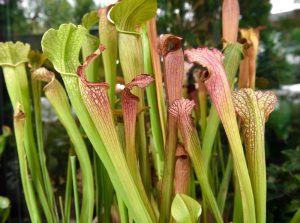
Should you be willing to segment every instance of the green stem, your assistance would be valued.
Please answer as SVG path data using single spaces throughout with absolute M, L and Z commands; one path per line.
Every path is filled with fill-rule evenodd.
M 154 152 L 156 157 L 155 161 L 156 161 L 155 167 L 157 168 L 157 174 L 160 179 L 162 178 L 163 171 L 164 155 L 164 143 L 162 133 L 162 127 L 160 124 L 160 119 L 158 109 L 157 99 L 156 92 L 156 88 L 154 84 L 151 84 L 150 86 L 146 88 L 147 100 L 150 108 L 149 113 L 150 111 L 150 117 L 151 131 L 153 135 L 154 148 Z M 145 73 L 152 74 L 153 74 L 149 44 L 149 42 L 147 34 L 147 29 L 145 24 L 143 24 L 143 43 L 144 63 Z
M 22 184 L 23 187 L 25 200 L 27 205 L 30 217 L 32 222 L 42 222 L 37 202 L 34 191 L 33 186 L 29 178 L 29 175 L 27 171 L 28 167 L 27 166 L 27 162 L 25 150 L 24 145 L 24 139 L 25 131 L 24 126 L 25 128 L 25 122 L 24 113 L 20 111 L 19 112 L 17 108 L 14 120 L 15 134 L 16 139 L 19 162 L 20 172 Z
M 229 155 L 228 158 L 227 164 L 225 170 L 225 172 L 222 179 L 217 197 L 217 201 L 219 209 L 221 213 L 221 215 L 224 211 L 226 199 L 228 191 L 228 189 L 232 173 L 233 167 L 233 165 L 231 155 Z
M 235 184 L 234 199 L 234 203 L 233 218 L 233 222 L 238 223 L 242 223 L 243 221 L 243 214 L 242 203 L 242 199 L 241 195 L 240 186 L 238 182 L 238 180 L 235 174 L 234 186 Z
M 120 196 L 119 197 L 117 193 L 118 208 L 119 210 L 120 219 L 122 223 L 128 223 L 128 212 L 126 206 L 122 200 Z
M 165 159 L 163 176 L 162 183 L 161 194 L 160 213 L 159 222 L 162 223 L 167 223 L 169 222 L 171 213 L 170 213 L 173 194 L 174 175 L 175 159 L 176 150 L 177 142 L 177 127 L 176 120 L 172 117 L 169 115 L 167 119 L 167 134 L 165 152 Z
M 41 103 L 40 99 L 41 95 L 41 82 L 33 79 L 31 77 L 32 83 L 33 103 L 34 107 L 35 121 L 36 133 L 38 149 L 39 158 L 42 174 L 45 191 L 47 198 L 49 204 L 51 208 L 51 210 L 53 206 L 55 210 L 57 208 L 56 207 L 52 186 L 47 168 L 46 159 L 44 148 L 43 139 L 43 129 L 42 118 Z M 58 216 L 57 215 L 52 217 L 55 219 L 58 220 Z
M 65 222 L 68 223 L 70 222 L 70 212 L 71 208 L 72 190 L 72 176 L 71 165 L 71 161 L 72 160 L 68 159 L 67 171 L 66 184 L 65 190 L 64 205 L 65 218 Z
M 72 176 L 73 188 L 74 198 L 75 208 L 76 222 L 79 223 L 80 223 L 80 207 L 78 193 L 77 181 L 76 166 L 76 158 L 75 156 L 71 156 L 70 158 L 71 162 L 71 168 Z
M 62 223 L 65 223 L 65 216 L 64 212 L 63 205 L 62 197 L 60 195 L 59 198 L 59 205 L 61 213 L 61 215 Z

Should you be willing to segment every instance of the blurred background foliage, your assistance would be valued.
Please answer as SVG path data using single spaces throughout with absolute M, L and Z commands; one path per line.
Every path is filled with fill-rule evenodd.
M 269 0 L 239 0 L 241 13 L 240 27 L 245 28 L 263 25 L 268 27 L 261 32 L 261 42 L 259 50 L 256 85 L 258 89 L 274 89 L 279 97 L 279 102 L 266 127 L 266 147 L 268 171 L 268 222 L 287 222 L 300 205 L 300 121 L 299 117 L 300 111 L 300 85 L 294 86 L 292 91 L 286 85 L 300 83 L 300 9 L 288 13 L 270 14 L 272 5 Z M 0 41 L 17 40 L 28 42 L 36 49 L 40 49 L 40 39 L 43 32 L 50 28 L 57 28 L 60 24 L 70 22 L 79 24 L 83 15 L 90 10 L 104 6 L 104 1 L 97 5 L 91 0 L 75 0 L 71 1 L 63 0 L 0 0 Z M 158 0 L 157 21 L 158 34 L 171 33 L 184 38 L 185 48 L 206 45 L 221 48 L 222 27 L 221 20 L 222 0 Z M 65 183 L 60 174 L 65 173 L 66 164 L 60 161 L 67 153 L 70 143 L 60 124 L 53 118 L 44 115 L 45 143 L 47 147 L 48 167 L 58 185 Z M 5 150 L 0 161 L 0 182 L 5 182 L 0 185 L 0 194 L 11 198 L 12 204 L 18 206 L 13 212 L 20 217 L 20 212 L 25 212 L 24 203 L 20 202 L 20 183 L 18 178 L 17 157 L 14 145 L 14 139 L 10 136 Z M 12 112 L 3 83 L 1 82 L 0 91 L 4 95 L 0 105 L 2 109 L 0 126 L 5 125 L 12 126 Z

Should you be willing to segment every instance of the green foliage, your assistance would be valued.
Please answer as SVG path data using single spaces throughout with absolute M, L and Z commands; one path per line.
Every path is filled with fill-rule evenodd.
M 11 205 L 10 200 L 6 197 L 0 196 L 0 223 L 5 223 L 9 216 L 10 212 Z
M 157 4 L 156 0 L 123 0 L 117 4 L 111 9 L 110 14 L 111 19 L 113 20 L 115 24 L 117 29 L 124 31 L 136 32 L 135 31 L 136 25 L 141 24 L 150 19 L 156 15 Z
M 73 17 L 72 8 L 70 4 L 67 0 L 44 0 L 42 6 L 42 10 L 44 13 L 46 17 L 45 26 L 43 27 L 47 28 L 51 28 L 50 27 L 56 28 L 61 24 L 68 21 L 71 21 Z
M 92 0 L 75 0 L 75 4 L 74 13 L 73 15 L 76 23 L 78 23 L 80 22 L 82 17 L 88 12 L 95 8 L 94 1 Z
M 95 10 L 93 11 L 92 11 L 88 13 L 87 13 L 83 16 L 81 21 L 83 26 L 87 29 L 89 30 L 90 29 L 98 23 L 99 19 L 98 14 L 97 16 L 97 11 Z
M 176 194 L 174 200 L 173 199 L 171 210 L 173 218 L 175 219 L 177 223 L 194 223 L 198 222 L 198 220 L 201 214 L 202 210 L 200 204 L 195 200 L 188 196 L 184 194 Z

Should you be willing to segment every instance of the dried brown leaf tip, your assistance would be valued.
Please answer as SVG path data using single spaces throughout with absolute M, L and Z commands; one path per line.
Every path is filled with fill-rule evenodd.
M 16 108 L 14 114 L 14 119 L 19 120 L 24 120 L 25 118 L 25 114 L 21 109 L 21 104 L 19 103 L 17 103 Z
M 171 34 L 164 34 L 166 35 L 162 35 L 160 38 L 159 48 L 162 55 L 165 56 L 170 52 L 175 51 L 179 49 L 181 49 L 182 45 L 182 38 L 177 36 L 175 36 Z
M 222 24 L 223 38 L 226 42 L 233 43 L 237 41 L 238 29 L 239 26 L 240 12 L 238 0 L 223 0 L 222 11 Z
M 36 80 L 38 80 L 46 82 L 50 82 L 54 80 L 55 78 L 55 74 L 52 72 L 43 67 L 41 68 L 39 68 L 35 70 L 34 71 L 32 74 L 32 78 Z
M 256 59 L 258 52 L 260 31 L 266 28 L 265 26 L 258 26 L 260 27 L 245 29 L 240 29 L 241 37 L 241 41 L 245 46 L 246 48 L 244 54 L 244 58 L 241 62 L 240 66 L 239 83 L 239 88 L 248 88 L 250 87 L 254 89 L 255 88 L 256 70 Z

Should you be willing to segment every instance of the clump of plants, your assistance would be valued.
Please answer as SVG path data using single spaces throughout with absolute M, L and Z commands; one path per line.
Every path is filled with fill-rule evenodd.
M 255 91 L 255 76 L 257 49 L 259 42 L 259 29 L 242 29 L 242 42 L 238 42 L 239 6 L 236 0 L 224 0 L 222 13 L 223 33 L 223 49 L 217 49 L 204 46 L 194 49 L 183 49 L 184 40 L 171 34 L 166 34 L 157 39 L 155 19 L 157 4 L 155 0 L 123 0 L 117 4 L 87 14 L 83 17 L 81 25 L 63 24 L 57 29 L 49 29 L 42 38 L 43 53 L 31 51 L 29 45 L 19 42 L 0 43 L 0 61 L 9 95 L 14 111 L 14 133 L 16 139 L 23 190 L 31 222 L 69 222 L 74 215 L 77 222 L 92 222 L 94 218 L 99 222 L 198 222 L 201 215 L 202 222 L 266 222 L 266 177 L 264 135 L 265 124 L 276 103 L 276 97 L 272 91 Z M 65 161 L 69 165 L 65 175 L 66 183 L 64 194 L 54 193 L 47 166 L 46 147 L 43 142 L 43 125 L 41 117 L 41 95 L 47 98 L 67 132 L 71 142 L 69 156 Z M 185 66 L 187 62 L 201 67 L 194 74 L 196 86 L 193 91 L 185 91 Z M 90 33 L 90 28 L 99 25 L 99 39 Z M 45 61 L 51 62 L 52 66 L 45 67 Z M 77 172 L 82 173 L 79 180 Z M 227 138 L 223 137 L 223 129 Z

